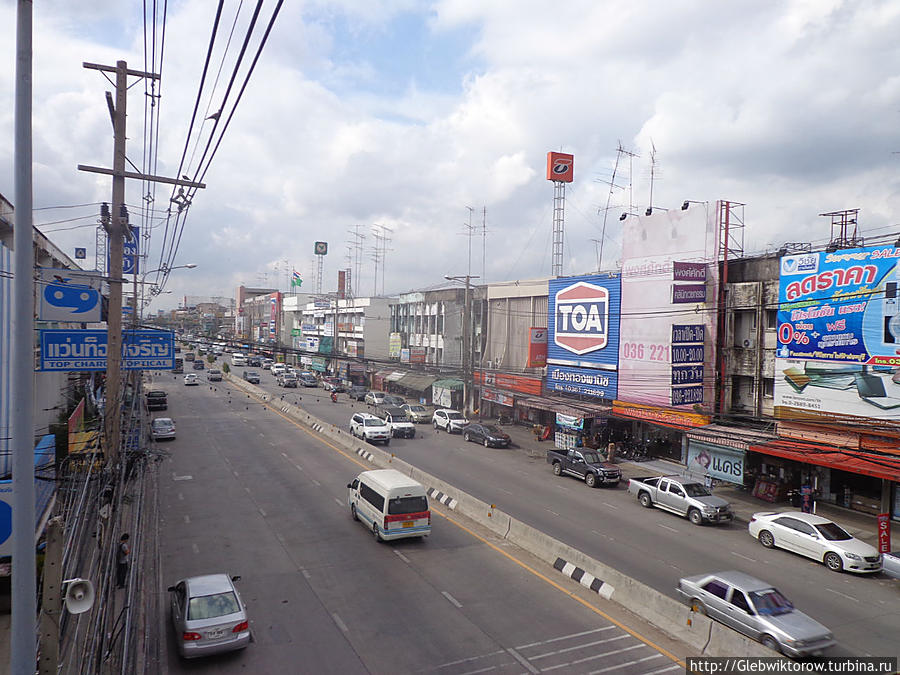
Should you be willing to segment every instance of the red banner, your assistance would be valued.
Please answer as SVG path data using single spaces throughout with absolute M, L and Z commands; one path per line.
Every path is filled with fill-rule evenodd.
M 877 514 L 878 545 L 879 551 L 882 554 L 891 552 L 890 516 L 886 513 Z
M 545 367 L 547 363 L 547 345 L 548 347 L 547 329 L 540 327 L 533 327 L 529 329 L 529 345 L 527 367 Z

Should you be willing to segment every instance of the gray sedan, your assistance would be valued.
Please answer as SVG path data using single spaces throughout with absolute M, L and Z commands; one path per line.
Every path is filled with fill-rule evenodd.
M 170 418 L 164 417 L 152 419 L 150 429 L 153 440 L 172 439 L 176 439 L 176 434 L 174 421 Z
M 168 588 L 171 595 L 171 613 L 178 651 L 183 658 L 201 657 L 244 648 L 249 644 L 251 636 L 246 608 L 233 582 L 238 581 L 241 577 L 224 574 L 213 574 L 187 578 Z
M 823 625 L 796 609 L 790 601 L 769 584 L 741 572 L 729 571 L 681 578 L 677 589 L 678 595 L 694 609 L 760 642 L 767 647 L 791 657 L 799 657 L 818 654 L 835 643 L 832 633 Z

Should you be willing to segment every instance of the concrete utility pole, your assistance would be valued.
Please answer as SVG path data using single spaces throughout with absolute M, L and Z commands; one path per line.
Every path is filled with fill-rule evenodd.
M 201 183 L 126 171 L 126 129 L 127 83 L 128 76 L 159 79 L 157 74 L 128 69 L 125 60 L 119 60 L 115 67 L 89 63 L 82 63 L 84 68 L 116 74 L 116 91 L 114 104 L 111 93 L 107 92 L 107 100 L 114 130 L 113 170 L 78 164 L 79 170 L 113 176 L 112 195 L 112 216 L 107 228 L 108 238 L 109 262 L 108 279 L 110 286 L 107 323 L 108 327 L 105 426 L 106 450 L 108 459 L 112 464 L 117 461 L 120 446 L 121 426 L 120 406 L 122 355 L 122 300 L 124 237 L 129 236 L 127 217 L 123 219 L 125 206 L 125 179 L 130 178 L 196 188 L 206 187 Z
M 32 164 L 32 16 L 33 4 L 31 0 L 19 0 L 17 7 L 14 121 L 14 191 L 15 204 L 12 351 L 11 355 L 12 385 L 11 436 L 13 489 L 10 672 L 17 675 L 35 672 L 36 659 L 34 627 L 37 609 L 36 604 L 34 444 L 34 339 L 33 335 L 34 283 Z
M 465 414 L 471 413 L 471 401 L 473 390 L 473 382 L 471 344 L 471 280 L 480 277 L 468 274 L 457 276 L 444 276 L 447 280 L 464 282 L 465 286 L 462 346 L 462 361 L 464 389 L 463 394 Z

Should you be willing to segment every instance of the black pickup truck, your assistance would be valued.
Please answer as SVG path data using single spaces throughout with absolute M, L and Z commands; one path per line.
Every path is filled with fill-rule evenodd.
M 586 448 L 574 448 L 567 451 L 551 450 L 547 451 L 547 462 L 552 465 L 554 474 L 558 476 L 565 474 L 584 480 L 587 486 L 592 487 L 599 485 L 610 485 L 614 487 L 618 485 L 621 479 L 621 470 L 613 464 L 605 461 L 597 451 Z

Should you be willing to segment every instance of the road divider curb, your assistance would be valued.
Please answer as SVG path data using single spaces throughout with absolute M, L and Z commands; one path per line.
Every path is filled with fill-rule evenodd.
M 298 406 L 287 404 L 281 410 L 286 416 L 344 447 L 377 466 L 396 469 L 425 485 L 430 497 L 456 513 L 468 518 L 548 564 L 562 575 L 591 590 L 647 621 L 667 634 L 709 656 L 734 656 L 771 657 L 777 654 L 754 641 L 691 609 L 686 605 L 640 582 L 537 529 L 431 475 L 396 457 L 385 449 L 361 446 L 356 438 L 336 426 L 320 420 Z M 271 395 L 255 386 L 225 374 L 230 382 L 263 403 L 270 401 Z

